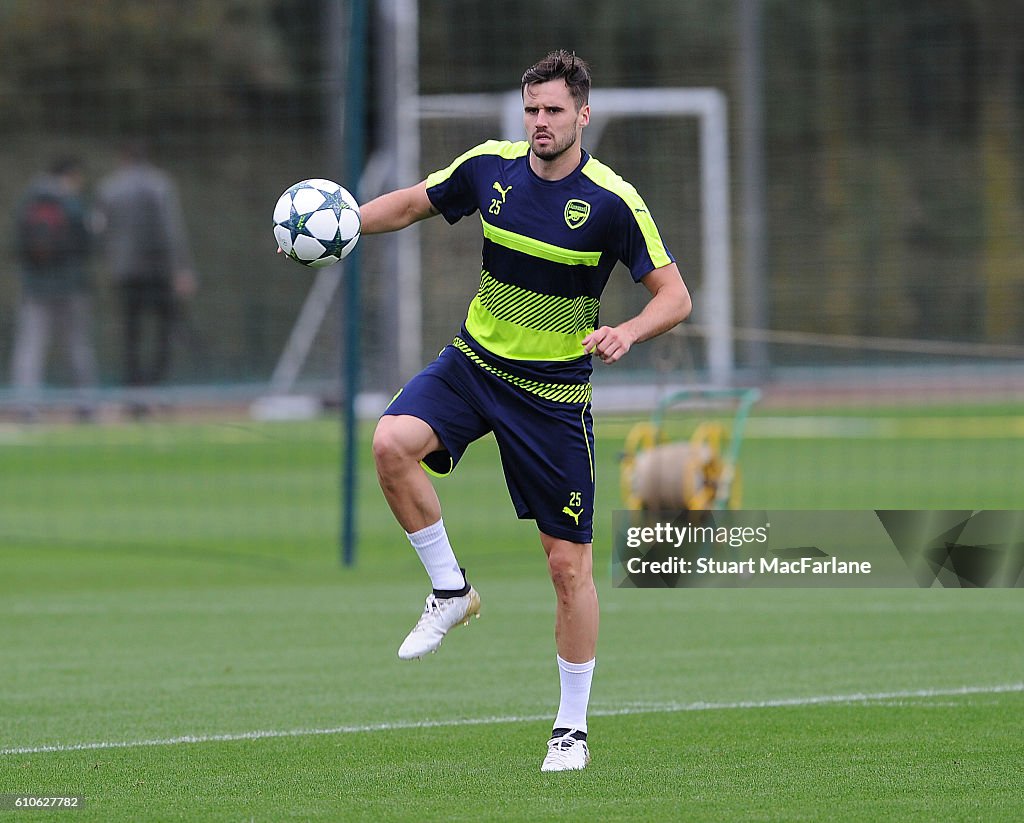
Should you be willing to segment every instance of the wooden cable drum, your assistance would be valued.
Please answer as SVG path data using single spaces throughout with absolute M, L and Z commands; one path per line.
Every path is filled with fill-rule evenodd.
M 710 442 L 704 440 L 660 445 L 636 454 L 632 472 L 632 495 L 641 508 L 649 510 L 697 510 L 707 508 L 715 498 L 721 463 L 719 455 Z

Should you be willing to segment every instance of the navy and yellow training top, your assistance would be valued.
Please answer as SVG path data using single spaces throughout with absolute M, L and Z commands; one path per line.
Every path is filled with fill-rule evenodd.
M 479 211 L 483 230 L 482 268 L 479 291 L 471 303 L 462 331 L 453 344 L 482 368 L 537 395 L 564 402 L 589 401 L 590 355 L 583 353 L 581 341 L 598 326 L 600 296 L 617 261 L 625 263 L 635 281 L 675 260 L 665 247 L 644 201 L 631 185 L 584 151 L 580 166 L 558 182 L 541 179 L 530 168 L 528 142 L 488 141 L 459 156 L 450 166 L 426 177 L 427 197 L 450 224 Z

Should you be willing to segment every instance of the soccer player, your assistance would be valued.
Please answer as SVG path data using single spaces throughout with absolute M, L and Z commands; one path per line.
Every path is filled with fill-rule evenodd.
M 469 443 L 492 431 L 495 435 L 509 492 L 519 517 L 536 520 L 556 596 L 555 639 L 561 690 L 559 705 L 541 771 L 581 770 L 588 764 L 587 717 L 599 622 L 598 598 L 592 575 L 592 535 L 594 487 L 590 373 L 592 356 L 613 364 L 635 344 L 667 331 L 687 317 L 692 306 L 687 288 L 641 197 L 632 186 L 581 148 L 581 136 L 590 119 L 588 65 L 574 54 L 560 49 L 527 70 L 521 81 L 526 142 L 489 141 L 474 147 L 419 184 L 383 195 L 361 206 L 362 234 L 394 231 L 439 213 L 450 223 L 479 211 L 483 232 L 482 269 L 479 288 L 460 332 L 435 360 L 401 390 L 379 420 L 372 445 L 382 492 L 425 567 L 433 588 L 421 617 L 397 651 L 401 659 L 415 659 L 437 650 L 447 631 L 479 614 L 481 598 L 467 580 L 447 537 L 437 494 L 423 467 L 442 475 L 452 472 Z M 651 293 L 641 313 L 615 326 L 599 325 L 599 297 L 617 260 Z

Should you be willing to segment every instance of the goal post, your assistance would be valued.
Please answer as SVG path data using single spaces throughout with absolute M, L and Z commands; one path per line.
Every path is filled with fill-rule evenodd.
M 703 264 L 696 319 L 703 331 L 706 346 L 708 383 L 718 386 L 732 385 L 735 369 L 728 130 L 726 97 L 718 88 L 601 88 L 591 92 L 593 111 L 586 133 L 587 147 L 595 149 L 606 126 L 616 118 L 694 117 L 698 121 L 701 243 Z M 374 154 L 359 189 L 363 194 L 408 184 L 422 173 L 417 168 L 421 142 L 420 122 L 455 117 L 497 121 L 501 135 L 510 140 L 523 139 L 521 92 L 418 95 L 415 61 L 407 58 L 395 61 L 380 109 L 406 113 L 388 132 L 397 138 Z M 380 239 L 393 280 L 394 292 L 403 295 L 398 304 L 389 364 L 393 384 L 400 384 L 413 376 L 423 364 L 423 318 L 422 241 L 416 226 Z M 272 394 L 289 394 L 305 364 L 312 343 L 325 317 L 319 307 L 338 287 L 338 273 L 330 273 L 309 293 L 308 306 L 301 312 L 271 380 Z M 415 25 L 391 26 L 395 55 L 407 54 L 415 45 Z M 415 7 L 415 0 L 389 0 L 385 7 L 395 6 L 393 19 L 405 19 Z
M 617 117 L 695 117 L 698 121 L 700 152 L 700 210 L 703 265 L 703 279 L 700 305 L 701 324 L 705 331 L 709 382 L 720 387 L 732 384 L 735 366 L 731 242 L 731 224 L 727 105 L 725 95 L 718 88 L 673 88 L 625 88 L 599 89 L 591 92 L 592 115 L 586 134 L 588 148 L 596 148 L 606 124 Z M 522 140 L 522 100 L 520 90 L 501 93 L 418 95 L 416 109 L 420 120 L 457 116 L 500 119 L 502 136 L 510 140 Z M 398 345 L 405 352 L 419 351 L 420 342 L 405 339 Z M 406 299 L 417 304 L 409 311 L 422 310 L 422 295 L 418 293 L 405 293 Z

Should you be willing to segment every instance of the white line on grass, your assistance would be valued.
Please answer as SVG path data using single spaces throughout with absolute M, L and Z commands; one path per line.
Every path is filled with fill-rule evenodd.
M 268 730 L 233 733 L 194 735 L 131 741 L 105 741 L 4 748 L 0 750 L 0 756 L 167 746 L 216 742 L 233 742 L 296 737 L 338 735 L 387 731 L 520 723 L 550 720 L 550 714 L 538 715 L 521 715 L 417 721 L 402 721 L 308 729 Z M 998 685 L 867 693 L 859 693 L 727 702 L 655 703 L 631 703 L 616 709 L 596 709 L 589 712 L 592 717 L 606 717 L 644 714 L 746 709 L 763 709 L 807 706 L 885 702 L 899 700 L 1024 692 L 1024 683 Z

